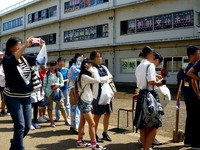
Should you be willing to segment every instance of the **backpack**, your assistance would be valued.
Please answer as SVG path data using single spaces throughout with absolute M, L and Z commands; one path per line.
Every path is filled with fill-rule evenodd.
M 81 96 L 82 96 L 82 95 L 87 84 L 85 85 L 80 94 L 79 96 L 78 89 L 78 85 L 77 87 L 78 80 L 77 82 L 78 77 L 75 82 L 75 85 L 72 87 L 71 87 L 69 95 L 70 99 L 70 105 L 74 105 L 78 104 L 79 101 Z
M 154 98 L 154 96 L 148 91 L 144 91 L 146 92 L 143 96 L 143 119 L 142 117 L 144 125 L 150 127 L 157 127 L 161 126 L 162 122 L 161 115 L 162 117 L 163 111 L 161 104 Z

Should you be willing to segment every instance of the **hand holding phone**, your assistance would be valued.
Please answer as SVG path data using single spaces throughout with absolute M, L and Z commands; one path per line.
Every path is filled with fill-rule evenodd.
M 37 44 L 39 44 L 41 40 L 40 38 L 32 38 L 32 43 Z

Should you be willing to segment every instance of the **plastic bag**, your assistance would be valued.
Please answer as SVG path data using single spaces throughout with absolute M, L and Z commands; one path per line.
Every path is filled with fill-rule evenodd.
M 114 96 L 114 92 L 113 91 L 109 85 L 108 83 L 104 83 L 101 88 L 101 95 L 99 101 L 99 105 L 105 105 L 110 104 L 111 101 Z
M 165 85 L 163 85 L 157 88 L 157 92 L 159 97 L 160 102 L 163 108 L 167 106 L 167 105 L 171 99 L 171 96 L 169 88 Z
M 37 60 L 37 64 L 41 65 L 45 65 L 45 67 L 48 61 L 48 58 L 47 53 L 46 46 L 44 43 L 38 55 L 37 54 L 36 62 Z

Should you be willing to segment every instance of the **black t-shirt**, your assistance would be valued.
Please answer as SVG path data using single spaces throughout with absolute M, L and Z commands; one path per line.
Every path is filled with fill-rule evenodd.
M 189 84 L 189 86 L 184 86 L 184 99 L 187 100 L 193 100 L 192 96 L 193 97 L 196 97 L 196 95 L 193 89 L 191 79 L 192 81 L 192 78 L 186 75 L 185 78 L 185 82 L 188 82 Z M 198 75 L 198 71 L 196 69 L 199 67 L 196 67 L 197 62 L 195 65 L 191 63 L 189 63 L 185 70 L 185 74 L 187 74 L 188 71 L 193 67 L 195 69 L 196 75 Z M 199 84 L 198 80 L 197 83 L 198 84 Z M 200 62 L 199 65 L 200 67 Z
M 200 60 L 196 62 L 193 67 L 196 73 L 197 73 L 197 75 L 200 70 Z

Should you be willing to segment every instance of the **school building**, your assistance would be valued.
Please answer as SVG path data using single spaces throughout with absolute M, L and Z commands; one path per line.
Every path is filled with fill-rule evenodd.
M 91 51 L 95 49 L 101 51 L 103 55 L 103 63 L 107 66 L 114 77 L 114 81 L 118 83 L 129 84 L 135 83 L 135 69 L 139 62 L 138 54 L 144 46 L 148 45 L 152 47 L 164 57 L 164 62 L 170 75 L 167 80 L 168 84 L 176 84 L 176 77 L 177 73 L 180 68 L 185 68 L 188 62 L 186 54 L 186 48 L 190 45 L 200 46 L 200 0 L 26 0 L 0 12 L 0 49 L 4 52 L 7 39 L 12 36 L 18 36 L 24 40 L 30 36 L 40 37 L 46 42 L 49 58 L 49 60 L 56 59 L 60 56 L 64 57 L 69 61 L 77 52 L 82 53 L 87 57 Z M 25 53 L 36 53 L 40 50 L 38 46 L 34 46 L 27 49 Z M 161 69 L 157 68 L 158 72 Z

